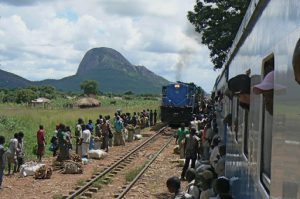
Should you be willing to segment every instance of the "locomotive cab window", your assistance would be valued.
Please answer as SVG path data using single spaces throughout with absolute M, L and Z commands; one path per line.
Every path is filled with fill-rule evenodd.
M 272 137 L 273 115 L 273 89 L 262 87 L 267 79 L 269 78 L 265 77 L 269 74 L 274 70 L 274 55 L 272 54 L 266 58 L 263 62 L 263 78 L 262 83 L 256 85 L 254 88 L 256 87 L 260 89 L 259 93 L 262 94 L 263 99 L 262 103 L 262 122 L 261 131 L 262 129 L 261 136 L 261 149 L 260 178 L 263 185 L 268 193 L 270 189 L 271 175 L 271 164 L 272 142 Z M 274 89 L 274 81 L 273 83 L 273 87 Z

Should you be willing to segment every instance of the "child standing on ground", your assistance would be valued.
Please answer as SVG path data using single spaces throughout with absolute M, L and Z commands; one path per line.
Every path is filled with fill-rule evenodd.
M 21 165 L 24 164 L 24 144 L 23 137 L 24 139 L 24 134 L 21 130 L 18 134 L 18 138 L 17 151 L 17 172 L 21 171 L 20 170 Z
M 4 173 L 5 165 L 5 161 L 6 159 L 4 154 L 5 154 L 4 146 L 5 140 L 4 136 L 0 136 L 0 190 L 2 189 L 2 185 Z
M 8 168 L 8 175 L 12 174 L 11 173 L 11 168 L 12 164 L 14 164 L 13 173 L 15 173 L 17 168 L 17 153 L 18 147 L 17 149 L 18 143 L 18 133 L 15 133 L 14 136 L 15 137 L 11 139 L 9 144 L 9 148 L 6 153 L 7 154 Z

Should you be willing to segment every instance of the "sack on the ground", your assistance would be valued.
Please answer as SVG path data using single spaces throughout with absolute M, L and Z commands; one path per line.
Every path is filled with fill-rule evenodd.
M 88 157 L 92 159 L 102 159 L 107 156 L 107 153 L 105 151 L 101 150 L 90 150 L 88 153 Z
M 89 163 L 89 159 L 85 158 L 82 158 L 82 163 L 83 165 L 87 165 Z
M 46 165 L 44 164 L 40 164 L 36 162 L 28 162 L 26 163 L 22 165 L 21 164 L 20 170 L 20 174 L 22 177 L 31 176 L 35 175 L 35 172 L 42 167 Z
M 179 145 L 176 145 L 173 149 L 173 153 L 176 154 L 180 154 Z
M 142 135 L 140 134 L 136 134 L 135 136 L 134 134 L 134 139 L 137 140 L 138 140 L 142 139 Z
M 35 179 L 50 179 L 52 175 L 52 170 L 53 172 L 52 168 L 46 167 L 45 165 L 41 167 L 35 172 L 35 176 L 34 174 Z
M 63 172 L 61 173 L 68 174 L 79 174 L 83 173 L 83 169 L 81 164 L 73 161 L 71 160 L 67 160 L 69 161 L 65 161 L 63 164 L 64 168 L 63 167 Z

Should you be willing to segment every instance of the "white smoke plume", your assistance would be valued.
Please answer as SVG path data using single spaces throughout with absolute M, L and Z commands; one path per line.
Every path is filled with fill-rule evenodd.
M 181 37 L 181 42 L 183 47 L 181 51 L 179 52 L 179 56 L 176 65 L 176 81 L 180 81 L 182 80 L 182 76 L 181 76 L 184 70 L 188 67 L 189 61 L 189 60 L 193 55 L 197 56 L 197 50 L 199 47 L 199 43 L 201 46 L 201 35 L 195 31 L 193 26 L 189 23 L 186 24 L 186 29 L 182 38 Z

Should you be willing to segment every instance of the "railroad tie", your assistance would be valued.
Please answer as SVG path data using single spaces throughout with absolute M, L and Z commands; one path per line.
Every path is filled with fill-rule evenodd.
M 92 198 L 93 193 L 88 191 L 88 192 L 83 193 L 83 197 L 84 196 L 91 198 Z
M 98 192 L 98 188 L 94 187 L 90 188 L 89 187 L 89 191 L 94 193 Z

